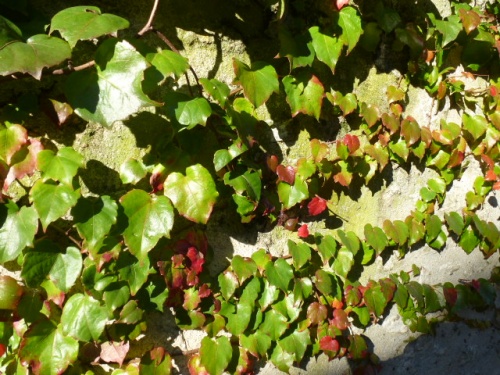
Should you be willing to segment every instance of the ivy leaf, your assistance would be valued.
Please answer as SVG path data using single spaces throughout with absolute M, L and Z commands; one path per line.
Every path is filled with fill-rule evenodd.
M 115 201 L 108 196 L 101 196 L 98 200 L 87 198 L 81 198 L 72 210 L 72 214 L 74 217 L 75 226 L 79 234 L 84 240 L 84 245 L 90 252 L 95 252 L 99 249 L 103 239 L 107 236 L 112 226 L 116 222 L 118 207 Z
M 201 342 L 200 352 L 201 364 L 208 370 L 211 375 L 218 375 L 222 374 L 229 364 L 232 354 L 232 347 L 227 337 L 223 336 L 213 339 L 208 337 L 204 337 Z
M 293 364 L 294 358 L 293 354 L 289 353 L 283 349 L 280 345 L 276 345 L 271 355 L 270 360 L 280 371 L 288 373 L 290 368 Z
M 164 184 L 164 193 L 172 202 L 181 215 L 192 221 L 199 223 L 206 224 L 211 214 L 214 205 L 219 195 L 214 182 L 208 170 L 199 164 L 187 167 L 185 176 L 180 173 L 176 172 L 170 174 Z
M 43 150 L 43 145 L 38 139 L 30 139 L 28 144 L 25 144 L 13 157 L 11 161 L 11 165 L 3 186 L 5 191 L 15 179 L 19 180 L 28 175 L 32 175 L 38 168 L 37 157 L 39 152 Z
M 58 289 L 65 293 L 67 293 L 79 277 L 82 269 L 82 264 L 83 262 L 80 250 L 75 247 L 68 247 L 65 253 L 58 253 L 49 273 L 49 277 Z
M 279 83 L 277 74 L 273 66 L 263 62 L 256 62 L 250 67 L 237 59 L 233 59 L 233 63 L 235 75 L 235 83 L 239 83 L 242 85 L 245 96 L 256 108 L 260 106 L 267 101 L 273 92 L 279 92 Z
M 317 58 L 322 62 L 329 66 L 333 73 L 335 70 L 335 68 L 341 54 L 344 43 L 339 39 L 325 34 L 321 32 L 318 26 L 312 26 L 309 30 L 312 40 L 312 45 L 315 51 Z
M 464 9 L 462 8 L 463 9 L 459 9 L 459 16 L 462 21 L 463 25 L 463 27 L 465 30 L 467 34 L 469 34 L 477 28 L 481 22 L 481 19 L 479 15 L 476 11 Z
M 364 293 L 363 299 L 366 305 L 369 309 L 376 317 L 380 317 L 383 313 L 388 302 L 385 297 L 381 289 L 380 285 L 378 284 L 374 286 L 367 289 Z
M 34 237 L 38 229 L 38 216 L 34 208 L 25 206 L 20 208 L 12 201 L 0 207 L 0 218 L 2 218 L 3 223 L 0 229 L 0 264 L 16 259 L 20 254 L 23 249 L 27 246 L 32 246 Z
M 216 172 L 220 171 L 223 168 L 227 165 L 234 159 L 238 156 L 247 151 L 248 149 L 247 145 L 239 138 L 230 145 L 228 149 L 222 149 L 215 152 L 213 161 Z
M 187 59 L 179 54 L 169 50 L 163 50 L 159 52 L 147 54 L 146 58 L 163 76 L 165 78 L 173 74 L 177 78 L 181 77 L 189 68 L 189 63 Z
M 288 209 L 292 207 L 296 204 L 301 202 L 309 197 L 308 186 L 306 182 L 299 176 L 296 177 L 293 186 L 285 182 L 278 182 L 278 193 L 280 201 L 282 202 L 285 209 Z
M 139 373 L 145 375 L 170 375 L 171 370 L 172 366 L 172 360 L 171 356 L 167 353 L 163 347 L 157 347 L 144 354 L 144 356 L 142 357 L 139 369 Z
M 236 290 L 239 285 L 238 279 L 234 273 L 229 271 L 226 271 L 218 276 L 218 281 L 222 295 L 225 300 L 229 300 L 232 296 Z
M 360 241 L 359 239 L 354 232 L 350 231 L 346 233 L 342 230 L 338 230 L 337 233 L 343 245 L 354 255 L 356 255 L 360 248 Z
M 238 303 L 236 307 L 236 313 L 228 315 L 227 331 L 233 335 L 238 336 L 243 333 L 249 324 L 252 316 L 254 301 L 249 301 L 251 302 Z
M 311 324 L 316 325 L 320 324 L 326 321 L 327 317 L 328 311 L 326 306 L 321 304 L 318 302 L 313 302 L 308 306 L 307 311 L 307 317 Z
M 451 231 L 453 231 L 456 235 L 460 236 L 465 227 L 465 224 L 463 218 L 459 213 L 455 212 L 445 213 L 445 219 Z
M 436 29 L 442 34 L 443 34 L 442 47 L 444 47 L 448 44 L 455 40 L 458 36 L 462 28 L 462 24 L 458 15 L 451 15 L 445 20 L 435 20 Z
M 71 48 L 64 40 L 43 34 L 39 34 L 31 37 L 25 43 L 19 40 L 14 40 L 0 48 L 0 75 L 4 76 L 19 72 L 29 74 L 39 81 L 41 78 L 43 67 L 50 67 L 58 64 L 71 57 Z
M 295 76 L 289 75 L 283 78 L 283 83 L 288 102 L 292 111 L 292 116 L 295 116 L 299 113 L 314 116 L 318 121 L 321 111 L 322 103 L 324 95 L 324 87 L 318 78 L 307 71 L 302 70 Z
M 88 342 L 91 340 L 97 341 L 102 333 L 107 322 L 108 322 L 106 308 L 101 306 L 99 302 L 90 296 L 84 295 L 79 293 L 71 296 L 64 306 L 61 317 L 61 326 L 64 333 L 80 341 Z
M 341 277 L 341 278 L 346 279 L 348 274 L 352 267 L 354 263 L 354 254 L 350 250 L 345 247 L 341 247 L 338 252 L 338 254 L 334 262 L 333 266 L 335 273 Z
M 484 117 L 480 115 L 470 116 L 464 113 L 462 117 L 464 128 L 468 133 L 470 133 L 474 140 L 478 140 L 485 133 L 488 126 L 488 122 Z
M 38 165 L 42 173 L 44 180 L 53 179 L 51 180 L 59 181 L 67 185 L 71 185 L 73 178 L 76 174 L 78 169 L 83 166 L 84 162 L 83 156 L 78 153 L 71 147 L 65 147 L 58 150 L 57 154 L 50 150 L 43 150 L 38 155 Z
M 79 345 L 76 340 L 63 334 L 60 329 L 50 320 L 45 318 L 32 324 L 28 330 L 24 333 L 20 346 L 19 356 L 22 361 L 29 364 L 37 374 L 42 374 L 55 375 L 63 373 L 70 364 L 74 363 L 77 359 L 79 351 Z
M 49 224 L 65 215 L 71 207 L 75 206 L 80 195 L 80 190 L 74 191 L 71 187 L 64 185 L 59 185 L 52 181 L 43 182 L 42 180 L 38 180 L 32 188 L 30 192 L 30 199 L 33 203 L 42 224 L 44 231 L 46 230 Z
M 378 255 L 387 247 L 388 243 L 387 237 L 381 228 L 377 227 L 372 227 L 371 224 L 366 224 L 364 228 L 364 232 L 366 240 L 370 246 L 374 248 Z
M 256 332 L 248 336 L 244 335 L 240 335 L 240 344 L 243 348 L 247 350 L 256 357 L 261 357 L 266 355 L 267 351 L 272 345 L 272 340 L 268 335 L 258 329 Z
M 144 106 L 159 105 L 144 94 L 141 87 L 144 76 L 144 71 L 148 65 L 146 59 L 129 43 L 125 41 L 119 42 L 114 39 L 109 39 L 100 45 L 95 56 L 96 69 L 89 69 L 73 73 L 67 80 L 65 90 L 67 98 L 77 114 L 85 120 L 99 123 L 105 126 L 111 126 L 115 121 L 124 120 Z
M 150 266 L 150 262 L 148 257 L 143 257 L 140 261 L 135 257 L 131 254 L 127 252 L 122 252 L 117 262 L 116 266 L 120 275 L 120 279 L 126 281 L 130 287 L 130 292 L 132 296 L 135 296 L 139 290 L 146 282 L 151 271 Z
M 177 120 L 180 124 L 186 126 L 188 130 L 198 125 L 205 126 L 208 118 L 212 113 L 212 110 L 208 101 L 204 98 L 197 98 L 186 101 L 179 101 L 175 110 L 175 116 Z
M 320 197 L 316 196 L 316 197 L 312 198 L 310 202 L 308 204 L 308 209 L 309 215 L 313 216 L 317 216 L 323 212 L 327 209 L 327 201 L 324 199 Z
M 278 340 L 288 327 L 287 320 L 284 316 L 275 310 L 271 309 L 264 314 L 264 321 L 259 327 L 259 331 L 266 334 L 274 341 Z
M 168 237 L 173 226 L 174 218 L 173 208 L 169 200 L 163 196 L 152 196 L 144 191 L 135 189 L 120 198 L 120 202 L 124 208 L 125 213 L 129 220 L 128 226 L 123 233 L 124 239 L 132 254 L 140 260 L 144 258 L 149 250 L 153 248 L 161 237 L 165 236 Z
M 320 255 L 324 264 L 327 264 L 331 258 L 335 257 L 337 253 L 337 242 L 332 236 L 328 235 L 323 237 L 321 236 L 316 236 L 316 241 L 318 252 Z
M 297 244 L 291 240 L 288 240 L 288 246 L 289 252 L 292 256 L 294 266 L 297 271 L 310 261 L 311 257 L 311 248 L 307 244 L 303 243 Z
M 278 345 L 282 347 L 285 351 L 293 355 L 296 362 L 300 363 L 303 358 L 307 348 L 311 343 L 310 334 L 309 330 L 307 329 L 301 331 L 297 330 L 282 339 L 278 341 Z
M 132 158 L 125 161 L 120 167 L 120 177 L 121 181 L 125 184 L 135 184 L 145 177 L 147 173 L 146 167 L 142 161 Z
M 348 46 L 347 54 L 349 54 L 354 47 L 357 43 L 363 31 L 361 23 L 361 19 L 357 12 L 355 8 L 351 7 L 344 7 L 339 13 L 339 25 L 343 31 L 341 37 L 344 41 L 344 44 Z
M 99 8 L 91 6 L 77 6 L 62 10 L 52 18 L 51 23 L 50 34 L 56 29 L 66 41 L 67 40 L 72 49 L 75 46 L 78 40 L 89 40 L 104 35 L 114 33 L 119 30 L 129 27 L 129 23 L 126 19 L 110 14 L 102 14 Z
M 232 268 L 238 279 L 241 286 L 245 280 L 253 276 L 257 271 L 257 266 L 253 259 L 249 258 L 244 258 L 238 255 L 235 255 L 232 260 L 231 263 Z
M 350 335 L 349 337 L 348 335 L 349 342 L 349 346 L 348 350 L 349 352 L 349 356 L 353 358 L 354 359 L 361 359 L 365 358 L 368 354 L 368 348 L 366 342 L 366 340 L 360 335 Z
M 383 224 L 383 228 L 386 234 L 395 242 L 400 245 L 403 245 L 407 241 L 409 234 L 408 226 L 404 222 L 400 220 L 395 220 L 393 223 L 389 220 L 385 220 Z
M 129 350 L 130 346 L 130 342 L 108 342 L 110 341 L 102 343 L 101 347 L 100 358 L 105 362 L 110 362 L 117 363 L 121 367 Z
M 215 79 L 200 78 L 200 82 L 204 89 L 212 98 L 218 102 L 220 106 L 224 108 L 228 97 L 230 93 L 229 87 L 224 83 Z
M 421 131 L 419 126 L 415 119 L 410 116 L 401 122 L 401 132 L 408 146 L 411 146 L 419 140 L 420 138 Z
M 234 172 L 229 172 L 224 175 L 224 184 L 232 186 L 236 193 L 241 194 L 246 192 L 248 196 L 252 201 L 257 202 L 259 201 L 261 196 L 262 182 L 261 178 L 258 172 L 254 171 L 246 170 L 243 174 L 239 174 Z
M 293 278 L 293 269 L 284 259 L 280 258 L 273 263 L 268 263 L 265 268 L 266 273 L 269 283 L 277 287 L 286 293 L 288 292 L 288 287 L 290 282 Z
M 22 126 L 17 124 L 13 124 L 4 128 L 0 128 L 0 159 L 3 159 L 7 164 L 11 164 L 11 159 L 17 151 L 19 151 L 21 148 L 28 140 L 27 130 Z

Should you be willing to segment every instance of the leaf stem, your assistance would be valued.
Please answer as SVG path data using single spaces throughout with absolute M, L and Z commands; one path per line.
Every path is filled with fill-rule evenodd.
M 160 0 L 155 0 L 152 8 L 150 16 L 147 22 L 144 26 L 137 34 L 138 36 L 142 36 L 143 35 L 147 32 L 153 29 L 152 24 L 158 7 L 159 1 Z
M 93 60 L 78 66 L 74 67 L 68 63 L 68 67 L 54 70 L 52 73 L 54 75 L 60 75 L 69 73 L 75 71 L 80 71 L 86 69 L 95 65 L 95 61 Z

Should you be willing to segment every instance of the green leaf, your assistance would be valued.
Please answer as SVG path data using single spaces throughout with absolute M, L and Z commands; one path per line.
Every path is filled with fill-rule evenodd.
M 233 63 L 235 75 L 235 83 L 239 83 L 242 85 L 245 97 L 257 108 L 269 99 L 270 95 L 274 92 L 278 93 L 279 89 L 279 83 L 277 74 L 273 66 L 263 62 L 256 62 L 250 67 L 244 63 L 234 58 Z
M 170 174 L 164 184 L 164 190 L 165 194 L 172 202 L 181 215 L 192 221 L 206 225 L 218 196 L 219 195 L 214 182 L 208 170 L 199 164 L 186 168 L 186 176 L 176 172 Z
M 435 20 L 436 29 L 442 34 L 443 34 L 442 47 L 444 47 L 456 39 L 462 29 L 462 25 L 459 17 L 457 14 L 448 16 L 446 20 Z
M 261 196 L 262 182 L 261 178 L 259 173 L 247 170 L 242 174 L 229 172 L 224 175 L 224 184 L 232 186 L 236 193 L 241 194 L 246 193 L 251 200 L 255 202 L 259 201 Z
M 248 336 L 244 335 L 240 335 L 240 344 L 243 348 L 247 350 L 256 357 L 262 357 L 266 355 L 267 351 L 272 345 L 272 339 L 266 334 L 259 330 L 254 333 Z
M 147 175 L 147 170 L 143 162 L 139 160 L 131 158 L 125 161 L 120 167 L 120 178 L 123 184 L 135 184 Z
M 343 33 L 342 32 L 341 38 L 348 47 L 347 53 L 348 55 L 357 43 L 363 31 L 361 23 L 361 19 L 357 12 L 355 8 L 348 6 L 350 7 L 344 7 L 339 13 L 339 25 L 342 29 Z
M 363 299 L 366 305 L 373 314 L 377 317 L 382 316 L 388 301 L 386 299 L 381 289 L 380 285 L 376 285 L 369 288 L 365 291 Z
M 52 18 L 51 23 L 50 34 L 56 29 L 61 35 L 70 45 L 72 49 L 79 40 L 89 40 L 104 35 L 114 33 L 119 30 L 129 27 L 129 23 L 126 19 L 110 14 L 102 14 L 99 8 L 91 6 L 78 6 L 67 8 L 59 12 Z
M 339 40 L 338 38 L 332 37 L 321 32 L 318 26 L 312 26 L 309 30 L 312 40 L 312 45 L 315 51 L 317 58 L 324 63 L 329 66 L 333 73 L 335 70 L 335 68 L 343 48 L 343 41 Z
M 314 281 L 314 286 L 326 297 L 332 297 L 332 298 L 336 297 L 337 291 L 337 283 L 335 279 L 331 274 L 327 272 L 322 269 L 316 270 Z M 348 253 L 351 254 L 353 253 Z
M 359 335 L 349 335 L 348 337 L 349 341 L 349 345 L 348 350 L 350 354 L 350 356 L 354 359 L 362 359 L 368 356 L 368 348 L 366 342 L 366 341 L 363 336 Z
M 309 344 L 311 344 L 310 333 L 308 329 L 301 331 L 295 331 L 289 335 L 278 341 L 278 345 L 282 347 L 285 351 L 293 355 L 295 362 L 300 363 L 303 358 Z
M 337 233 L 343 245 L 354 255 L 356 255 L 360 248 L 360 241 L 359 239 L 354 232 L 350 231 L 346 233 L 342 230 L 338 230 Z
M 370 224 L 365 224 L 364 230 L 365 238 L 369 245 L 374 248 L 378 255 L 388 246 L 388 241 L 387 237 L 381 228 L 377 227 L 374 227 Z
M 32 246 L 34 237 L 38 229 L 38 216 L 34 208 L 25 206 L 19 209 L 14 202 L 10 202 L 0 207 L 0 217 L 3 222 L 0 232 L 0 264 L 16 259 L 20 255 L 22 250 L 27 246 Z
M 226 271 L 218 276 L 218 282 L 222 295 L 225 300 L 229 300 L 233 295 L 239 285 L 238 279 L 234 273 L 229 271 Z
M 236 307 L 236 313 L 228 315 L 228 322 L 226 326 L 228 332 L 233 335 L 238 336 L 244 332 L 251 320 L 253 311 L 254 301 L 243 303 L 238 303 Z
M 278 182 L 278 193 L 280 201 L 282 202 L 285 209 L 288 209 L 299 203 L 303 201 L 309 197 L 308 184 L 297 174 L 293 186 L 283 181 Z
M 58 253 L 54 263 L 51 268 L 49 275 L 50 280 L 52 280 L 56 287 L 65 293 L 69 292 L 70 288 L 75 284 L 80 275 L 82 268 L 82 256 L 80 250 L 75 247 L 68 247 L 65 253 Z
M 213 339 L 208 337 L 204 337 L 201 342 L 200 352 L 201 362 L 204 367 L 208 370 L 211 375 L 218 375 L 222 374 L 229 364 L 232 354 L 232 347 L 227 337 L 223 336 Z
M 488 126 L 488 122 L 484 117 L 480 115 L 470 116 L 464 113 L 462 117 L 463 125 L 465 130 L 470 133 L 474 140 L 478 140 L 485 133 Z
M 119 42 L 114 39 L 109 39 L 100 45 L 95 56 L 96 68 L 72 73 L 66 82 L 65 92 L 69 102 L 79 116 L 88 121 L 99 123 L 105 126 L 110 126 L 116 121 L 122 120 L 137 112 L 144 106 L 159 105 L 147 97 L 142 90 L 142 83 L 144 76 L 144 71 L 148 65 L 146 59 L 129 43 L 125 41 Z
M 224 108 L 228 97 L 230 93 L 229 87 L 224 83 L 215 79 L 200 78 L 199 80 L 203 87 L 205 91 L 207 91 L 210 96 L 220 104 L 220 106 Z
M 21 148 L 28 140 L 27 130 L 20 125 L 15 124 L 5 127 L 7 128 L 0 127 L 0 159 L 4 160 L 7 164 L 11 164 L 11 159 L 17 151 L 19 151 Z
M 72 185 L 72 181 L 79 168 L 83 167 L 84 163 L 83 157 L 71 147 L 65 147 L 58 150 L 57 154 L 50 150 L 43 150 L 38 155 L 38 167 L 42 172 L 43 180 L 53 179 L 51 180 L 59 181 L 68 185 Z
M 337 242 L 332 236 L 328 235 L 324 236 L 316 235 L 315 239 L 317 246 L 318 252 L 321 257 L 324 264 L 328 264 L 329 260 L 336 256 L 337 252 Z
M 308 298 L 311 294 L 313 289 L 313 284 L 310 278 L 304 277 L 303 278 L 297 279 L 295 282 L 294 288 L 293 292 L 295 300 L 299 301 L 300 300 L 304 300 Z
M 216 172 L 220 171 L 223 168 L 227 165 L 234 159 L 248 150 L 248 148 L 242 140 L 238 138 L 230 145 L 228 149 L 222 149 L 215 152 L 213 161 Z M 251 171 L 246 171 L 249 173 Z
M 451 212 L 449 213 L 445 213 L 445 219 L 451 231 L 453 231 L 456 235 L 460 236 L 462 232 L 465 227 L 463 216 L 456 212 Z
M 19 354 L 20 359 L 26 363 L 31 364 L 32 368 L 36 368 L 38 374 L 49 375 L 57 375 L 62 373 L 67 369 L 70 364 L 74 363 L 77 359 L 79 351 L 79 345 L 76 340 L 63 334 L 60 329 L 53 322 L 45 318 L 30 326 L 30 327 L 24 334 L 21 342 Z
M 178 122 L 182 125 L 186 126 L 189 130 L 197 125 L 205 126 L 208 118 L 212 113 L 212 110 L 208 101 L 204 98 L 196 98 L 186 101 L 182 101 L 177 104 L 177 108 L 175 110 L 175 116 Z
M 402 245 L 407 241 L 409 235 L 409 231 L 407 226 L 404 222 L 400 220 L 395 220 L 393 223 L 389 220 L 385 220 L 383 224 L 383 228 L 386 234 L 397 244 Z
M 241 286 L 245 280 L 253 276 L 257 271 L 257 266 L 253 259 L 249 258 L 244 258 L 239 255 L 235 255 L 231 261 L 232 268 L 238 279 Z
M 275 310 L 271 309 L 264 314 L 264 322 L 259 326 L 259 331 L 266 334 L 274 341 L 278 340 L 288 327 L 287 321 L 286 317 L 281 314 Z
M 103 293 L 103 300 L 106 308 L 112 313 L 118 308 L 125 305 L 129 301 L 130 297 L 130 290 L 125 282 L 115 282 L 106 287 Z
M 276 345 L 271 355 L 270 360 L 280 371 L 288 373 L 290 368 L 293 364 L 294 358 L 293 354 L 289 353 L 283 349 L 280 345 Z
M 69 209 L 75 206 L 80 195 L 80 190 L 74 191 L 71 187 L 64 185 L 59 185 L 52 181 L 43 182 L 42 180 L 38 180 L 32 188 L 30 192 L 30 199 L 33 203 L 42 224 L 44 231 L 46 230 L 49 224 L 60 218 L 67 213 Z
M 286 293 L 288 292 L 288 287 L 290 282 L 293 278 L 293 269 L 284 259 L 280 258 L 273 263 L 268 263 L 265 268 L 267 278 L 270 284 L 277 287 Z
M 345 280 L 354 263 L 354 254 L 350 250 L 345 247 L 340 247 L 338 254 L 334 261 L 333 266 L 336 274 Z
M 103 240 L 107 235 L 112 227 L 116 222 L 118 207 L 115 201 L 108 196 L 101 196 L 98 200 L 87 198 L 81 198 L 71 212 L 74 218 L 75 225 L 79 234 L 84 240 L 84 246 L 92 252 L 96 252 L 101 246 Z
M 262 294 L 258 301 L 261 311 L 265 311 L 269 305 L 276 301 L 280 294 L 280 292 L 276 286 L 270 284 L 267 279 L 264 279 L 264 285 Z
M 132 296 L 135 296 L 142 286 L 146 283 L 148 276 L 152 271 L 150 267 L 150 261 L 148 257 L 144 257 L 140 260 L 139 260 L 131 254 L 127 252 L 121 252 L 118 260 L 116 264 L 121 280 L 126 281 L 130 287 L 130 292 Z
M 401 132 L 408 146 L 412 146 L 414 144 L 420 139 L 421 131 L 420 127 L 414 118 L 410 116 L 402 121 L 401 126 Z
M 442 223 L 440 218 L 436 215 L 431 215 L 427 218 L 426 223 L 426 240 L 428 243 L 432 241 L 437 238 L 439 234 L 442 230 Z
M 169 50 L 161 50 L 160 52 L 147 54 L 146 59 L 163 75 L 164 79 L 173 74 L 177 78 L 181 77 L 189 68 L 189 63 L 187 59 L 179 54 Z
M 314 116 L 318 121 L 321 111 L 322 103 L 324 95 L 324 87 L 317 77 L 308 72 L 309 71 L 302 70 L 295 76 L 289 75 L 283 78 L 283 83 L 288 102 L 292 111 L 292 116 L 295 116 L 299 113 Z
M 141 362 L 139 368 L 139 373 L 143 375 L 170 375 L 172 367 L 172 360 L 171 356 L 167 353 L 163 347 L 157 347 L 148 352 L 141 358 Z
M 97 341 L 102 333 L 107 322 L 108 322 L 106 308 L 97 301 L 91 297 L 79 293 L 71 296 L 64 306 L 61 317 L 61 326 L 64 333 L 80 341 L 88 342 L 91 340 Z
M 120 202 L 124 208 L 124 211 L 129 220 L 128 226 L 123 233 L 125 243 L 129 248 L 132 254 L 140 260 L 144 258 L 148 251 L 154 247 L 160 238 L 164 236 L 169 237 L 174 221 L 174 215 L 173 208 L 169 200 L 163 196 L 153 196 L 141 190 L 132 190 L 120 198 Z
M 303 243 L 297 244 L 291 240 L 288 240 L 288 248 L 289 252 L 292 256 L 294 266 L 297 271 L 310 261 L 311 257 L 311 248 L 307 244 Z
M 0 48 L 0 75 L 4 76 L 19 72 L 22 73 L 27 73 L 39 80 L 41 79 L 42 71 L 44 67 L 50 67 L 58 64 L 71 57 L 71 50 L 69 45 L 61 39 L 43 34 L 39 34 L 31 37 L 25 43 L 18 40 L 14 40 Z

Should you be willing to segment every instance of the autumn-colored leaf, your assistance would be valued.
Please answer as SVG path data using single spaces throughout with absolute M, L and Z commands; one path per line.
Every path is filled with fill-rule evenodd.
M 308 205 L 308 207 L 309 215 L 313 216 L 317 216 L 323 212 L 327 209 L 327 200 L 324 199 L 320 197 L 316 196 L 317 197 L 312 198 Z
M 298 230 L 298 236 L 302 238 L 307 238 L 309 235 L 309 230 L 307 224 L 304 224 L 300 226 Z
M 111 342 L 107 341 L 109 342 L 105 342 L 101 345 L 101 349 L 100 358 L 105 362 L 109 362 L 118 363 L 121 367 L 129 350 L 130 344 L 129 342 Z
M 277 166 L 276 171 L 278 178 L 279 181 L 283 181 L 289 184 L 289 185 L 293 185 L 295 180 L 295 173 L 296 173 L 295 169 L 291 166 L 286 166 L 286 167 L 281 164 Z

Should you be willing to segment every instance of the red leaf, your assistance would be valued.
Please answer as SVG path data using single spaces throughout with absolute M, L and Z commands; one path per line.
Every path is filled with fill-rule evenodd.
M 338 10 L 340 10 L 345 6 L 349 4 L 349 0 L 336 0 L 336 6 Z
M 327 351 L 338 352 L 340 348 L 340 345 L 338 341 L 330 336 L 324 336 L 320 341 L 320 349 L 324 351 Z
M 203 269 L 203 265 L 205 262 L 203 254 L 200 252 L 194 247 L 190 247 L 187 252 L 187 256 L 191 262 L 191 266 L 190 268 L 197 274 L 201 273 Z
M 333 312 L 333 319 L 329 322 L 332 324 L 336 327 L 341 330 L 346 330 L 349 325 L 348 317 L 345 311 L 341 309 L 335 309 Z
M 276 170 L 279 163 L 277 156 L 273 155 L 271 155 L 267 157 L 267 165 L 270 170 L 275 173 L 276 173 Z
M 492 189 L 495 190 L 500 190 L 500 181 L 499 181 L 494 184 L 493 185 Z
M 489 169 L 486 173 L 485 178 L 486 181 L 495 181 L 497 180 L 497 176 L 494 171 L 493 169 Z
M 117 363 L 121 366 L 129 350 L 130 345 L 129 342 L 122 342 L 118 343 L 114 342 L 104 342 L 101 346 L 101 351 L 100 358 L 105 362 L 112 362 Z
M 295 180 L 295 170 L 293 167 L 289 166 L 286 167 L 282 165 L 278 165 L 276 169 L 276 172 L 278 176 L 279 181 L 283 181 L 291 185 L 293 185 Z
M 351 155 L 352 154 L 357 150 L 358 150 L 360 146 L 360 142 L 358 137 L 354 135 L 348 134 L 344 137 L 343 142 L 348 148 Z
M 307 238 L 309 236 L 309 232 L 307 224 L 304 224 L 299 227 L 298 232 L 299 237 L 303 238 Z
M 495 165 L 494 166 L 494 162 L 488 155 L 482 154 L 481 157 L 482 160 L 487 164 L 490 169 L 493 169 Z
M 0 357 L 1 357 L 5 354 L 6 350 L 6 346 L 4 344 L 0 344 Z
M 443 288 L 443 291 L 446 302 L 451 306 L 454 306 L 457 300 L 457 290 L 454 288 Z
M 316 216 L 320 214 L 327 209 L 327 201 L 324 199 L 320 197 L 316 196 L 309 202 L 308 207 L 309 215 Z
M 211 295 L 211 290 L 207 284 L 203 284 L 199 289 L 199 294 L 200 298 L 205 298 Z

